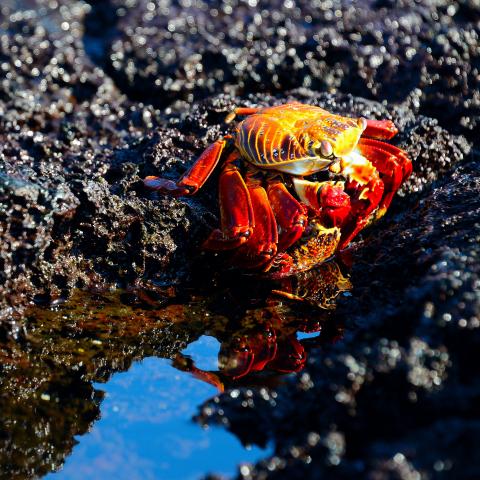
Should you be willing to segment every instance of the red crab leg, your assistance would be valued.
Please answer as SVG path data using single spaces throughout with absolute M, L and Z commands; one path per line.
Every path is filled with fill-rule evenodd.
M 220 176 L 219 183 L 219 195 L 221 226 L 221 230 L 215 229 L 204 243 L 202 248 L 212 250 L 227 250 L 236 248 L 245 243 L 251 236 L 254 225 L 254 216 L 250 194 L 244 181 L 238 169 L 233 165 L 228 163 L 223 170 Z M 237 154 L 233 153 L 229 158 L 230 159 Z
M 246 244 L 241 246 L 236 252 L 232 261 L 240 267 L 254 269 L 262 267 L 267 268 L 277 252 L 278 234 L 276 221 L 265 190 L 258 182 L 249 183 L 247 179 L 248 190 L 251 199 L 254 214 L 255 226 L 252 234 Z
M 385 186 L 384 194 L 379 206 L 378 218 L 382 216 L 390 205 L 394 195 L 404 180 L 404 170 L 399 162 L 402 158 L 407 160 L 406 164 L 410 163 L 401 150 L 382 142 L 370 139 L 360 139 L 357 147 L 362 154 L 373 164 L 380 174 Z M 402 155 L 397 157 L 394 153 L 397 149 Z
M 276 219 L 279 228 L 278 251 L 283 251 L 295 243 L 302 235 L 307 225 L 308 217 L 306 207 L 292 196 L 283 183 L 278 181 L 274 183 L 269 183 L 267 190 L 268 198 Z
M 195 193 L 203 186 L 218 163 L 221 157 L 223 151 L 227 141 L 223 139 L 215 142 L 207 148 L 187 171 L 177 182 L 170 180 L 154 176 L 149 176 L 144 179 L 144 185 L 148 188 L 159 191 L 163 195 L 179 196 L 190 195 Z
M 409 177 L 412 172 L 412 163 L 405 151 L 397 147 L 387 143 L 372 139 L 368 138 L 361 138 L 359 143 L 372 147 L 376 147 L 387 152 L 396 157 L 400 164 L 402 168 L 403 173 L 403 177 L 402 181 L 404 181 Z
M 258 112 L 261 108 L 262 107 L 241 107 L 234 109 L 234 111 L 230 113 L 229 113 L 225 119 L 225 123 L 231 123 L 236 117 L 237 116 L 245 116 L 254 114 Z
M 338 248 L 340 250 L 346 247 L 350 242 L 371 220 L 370 215 L 379 204 L 383 196 L 384 190 L 384 184 L 377 174 L 365 185 L 360 185 L 354 181 L 348 181 L 344 189 L 350 194 L 352 209 L 350 217 L 341 228 L 342 232 L 342 236 Z
M 174 358 L 172 363 L 174 367 L 181 371 L 190 373 L 194 377 L 216 387 L 220 392 L 224 392 L 225 389 L 224 384 L 216 373 L 203 370 L 196 367 L 193 361 L 189 358 L 180 353 Z
M 363 133 L 363 135 L 375 138 L 389 140 L 398 133 L 398 130 L 392 121 L 388 120 L 366 120 L 366 127 Z

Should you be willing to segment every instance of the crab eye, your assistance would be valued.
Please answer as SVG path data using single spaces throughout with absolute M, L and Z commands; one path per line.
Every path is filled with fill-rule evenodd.
M 331 144 L 331 143 L 326 140 L 322 140 L 319 147 L 318 148 L 318 153 L 323 157 L 327 158 L 332 156 L 333 154 L 333 148 Z
M 360 129 L 363 131 L 366 129 L 367 125 L 367 120 L 363 117 L 361 117 L 357 119 L 357 123 Z

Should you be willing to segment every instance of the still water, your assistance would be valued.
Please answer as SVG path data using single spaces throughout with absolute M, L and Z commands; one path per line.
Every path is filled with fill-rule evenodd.
M 90 433 L 77 438 L 78 444 L 60 472 L 46 476 L 49 480 L 72 479 L 141 479 L 194 480 L 209 472 L 232 476 L 240 463 L 256 461 L 268 455 L 269 451 L 254 447 L 244 448 L 236 437 L 222 428 L 216 427 L 204 429 L 190 419 L 197 413 L 197 407 L 217 392 L 216 388 L 175 369 L 167 359 L 151 357 L 134 364 L 129 371 L 115 374 L 107 384 L 95 384 L 95 388 L 106 391 L 106 396 L 101 407 L 101 419 L 95 423 Z M 215 370 L 219 344 L 215 338 L 204 336 L 189 346 L 185 353 L 197 358 L 199 366 Z
M 301 372 L 311 351 L 342 336 L 342 327 L 332 313 L 339 295 L 347 296 L 351 284 L 338 264 L 329 261 L 318 269 L 280 283 L 252 282 L 247 278 L 243 284 L 223 282 L 207 288 L 164 289 L 158 288 L 93 292 L 77 291 L 67 302 L 52 306 L 32 308 L 26 313 L 18 340 L 0 338 L 0 478 L 97 479 L 150 479 L 179 480 L 198 479 L 210 473 L 233 477 L 242 463 L 253 463 L 272 454 L 275 447 L 244 446 L 224 425 L 205 428 L 193 419 L 206 401 L 230 388 L 277 388 L 288 376 Z

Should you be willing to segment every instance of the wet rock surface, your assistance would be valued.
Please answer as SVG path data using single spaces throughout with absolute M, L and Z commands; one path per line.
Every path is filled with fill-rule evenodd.
M 262 0 L 250 2 L 240 0 L 187 2 L 167 0 L 137 0 L 130 2 L 112 0 L 95 4 L 87 20 L 87 35 L 96 40 L 93 51 L 120 88 L 134 97 L 165 106 L 178 98 L 195 100 L 220 91 L 243 95 L 258 91 L 280 92 L 301 86 L 317 90 L 341 91 L 371 99 L 408 102 L 416 112 L 431 114 L 456 131 L 473 133 L 478 124 L 480 101 L 478 94 L 479 85 L 478 8 L 467 2 L 389 2 L 364 0 L 353 3 L 349 1 L 304 1 Z M 105 36 L 105 24 L 111 27 Z
M 114 372 L 127 370 L 134 361 L 154 354 L 162 358 L 170 358 L 195 335 L 195 330 L 173 329 L 168 314 L 153 310 L 147 311 L 138 309 L 128 293 L 118 294 L 105 293 L 94 296 L 77 291 L 71 301 L 60 309 L 27 310 L 24 319 L 29 332 L 21 342 L 2 342 L 0 349 L 0 408 L 3 428 L 0 437 L 0 478 L 11 479 L 36 478 L 60 468 L 77 441 L 74 436 L 88 433 L 93 421 L 98 420 L 103 393 L 92 386 L 92 381 L 104 383 Z
M 132 351 L 116 351 L 113 362 L 86 361 L 94 375 L 52 359 L 57 348 L 65 351 L 63 327 L 50 319 L 38 337 L 42 343 L 56 329 L 43 360 L 30 341 L 38 330 L 21 312 L 28 303 L 47 304 L 67 298 L 75 287 L 101 290 L 109 285 L 168 285 L 194 279 L 212 259 L 198 252 L 202 240 L 217 223 L 215 178 L 193 199 L 161 199 L 143 189 L 140 179 L 149 174 L 177 178 L 206 146 L 228 130 L 222 119 L 236 105 L 272 105 L 295 99 L 346 114 L 394 120 L 401 132 L 395 140 L 413 159 L 414 171 L 382 221 L 365 232 L 353 247 L 352 296 L 342 297 L 331 317 L 346 328 L 343 341 L 311 351 L 305 370 L 273 391 L 249 387 L 227 392 L 203 406 L 198 421 L 227 424 L 244 442 L 273 443 L 276 456 L 238 474 L 242 478 L 477 478 L 480 474 L 477 366 L 479 346 L 479 254 L 480 228 L 478 131 L 479 111 L 479 10 L 474 2 L 262 2 L 84 1 L 6 0 L 0 7 L 0 290 L 2 354 L 2 419 L 14 418 L 19 407 L 11 402 L 22 391 L 25 411 L 42 410 L 27 403 L 43 393 L 41 385 L 54 369 L 60 397 L 74 410 L 75 423 L 56 416 L 66 434 L 63 438 L 40 437 L 43 461 L 28 466 L 29 447 L 13 422 L 2 435 L 2 466 L 11 461 L 12 451 L 22 452 L 9 478 L 42 475 L 50 464 L 60 465 L 73 444 L 73 435 L 84 432 L 98 414 L 98 404 L 89 382 L 123 368 L 153 351 L 138 329 L 122 340 Z M 157 323 L 151 342 L 161 344 L 166 357 L 175 355 L 178 339 Z M 97 319 L 75 327 L 77 333 L 96 329 Z M 26 371 L 31 383 L 21 385 Z M 40 419 L 30 430 L 39 433 Z

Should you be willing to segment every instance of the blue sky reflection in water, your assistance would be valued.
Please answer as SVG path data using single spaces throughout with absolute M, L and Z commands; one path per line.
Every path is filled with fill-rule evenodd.
M 94 423 L 90 433 L 77 437 L 79 441 L 60 472 L 46 476 L 51 480 L 101 479 L 184 480 L 197 479 L 209 472 L 213 472 L 230 476 L 234 475 L 238 464 L 245 462 L 254 462 L 266 456 L 269 452 L 256 447 L 246 450 L 234 435 L 219 426 L 205 430 L 190 420 L 200 404 L 218 392 L 215 388 L 175 369 L 169 359 L 150 357 L 136 363 L 126 372 L 115 374 L 107 384 L 95 384 L 96 388 L 106 391 L 106 396 L 101 406 L 101 419 Z M 193 357 L 201 368 L 215 369 L 219 345 L 215 338 L 204 336 L 187 347 L 184 353 Z

